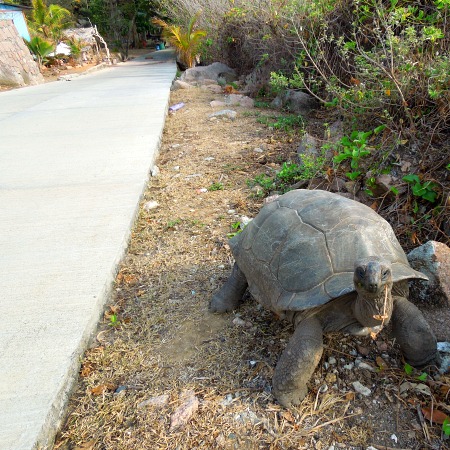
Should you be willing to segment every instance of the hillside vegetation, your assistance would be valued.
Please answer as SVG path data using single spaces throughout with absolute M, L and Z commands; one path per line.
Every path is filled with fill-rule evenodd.
M 241 75 L 252 73 L 259 80 L 254 95 L 268 101 L 285 88 L 306 91 L 320 102 L 323 133 L 327 134 L 327 126 L 337 120 L 343 123 L 343 139 L 321 149 L 329 158 L 322 165 L 322 175 L 330 180 L 338 175 L 357 184 L 368 203 L 373 199 L 373 204 L 384 216 L 394 211 L 402 214 L 403 220 L 398 223 L 405 233 L 405 245 L 414 245 L 430 238 L 447 242 L 449 233 L 450 120 L 450 49 L 449 0 L 419 1 L 384 0 L 262 0 L 256 2 L 244 0 L 168 0 L 165 10 L 174 22 L 181 23 L 201 11 L 198 25 L 209 33 L 202 47 L 202 60 L 206 63 L 219 60 L 238 70 Z M 387 191 L 379 186 L 379 176 L 388 177 Z

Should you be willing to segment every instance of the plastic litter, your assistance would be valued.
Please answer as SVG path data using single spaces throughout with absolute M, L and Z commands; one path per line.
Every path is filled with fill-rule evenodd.
M 174 112 L 184 107 L 185 105 L 185 103 L 183 102 L 179 102 L 181 103 L 178 103 L 169 107 L 169 112 Z

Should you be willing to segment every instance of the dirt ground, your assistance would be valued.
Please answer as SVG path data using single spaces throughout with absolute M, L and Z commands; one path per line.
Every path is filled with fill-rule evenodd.
M 272 114 L 270 110 L 233 108 L 238 112 L 236 120 L 208 118 L 212 110 L 208 103 L 223 96 L 195 88 L 171 93 L 171 105 L 183 101 L 186 106 L 167 118 L 158 164 L 161 173 L 149 180 L 127 253 L 118 273 L 111 300 L 95 338 L 83 357 L 78 383 L 69 404 L 67 419 L 57 438 L 54 449 L 134 449 L 367 449 L 449 449 L 449 441 L 444 441 L 440 425 L 425 418 L 431 409 L 449 414 L 450 376 L 418 381 L 419 372 L 406 375 L 400 353 L 384 333 L 375 340 L 334 335 L 326 336 L 324 355 L 310 382 L 310 393 L 298 408 L 288 411 L 278 405 L 271 393 L 271 379 L 276 362 L 292 331 L 291 325 L 277 319 L 248 298 L 240 310 L 230 314 L 216 315 L 207 311 L 211 295 L 226 281 L 233 262 L 226 239 L 243 216 L 254 217 L 264 202 L 247 183 L 258 174 L 277 169 L 293 150 L 296 136 L 275 131 L 257 121 L 259 116 Z M 370 391 L 367 396 L 356 392 L 353 383 L 358 381 Z

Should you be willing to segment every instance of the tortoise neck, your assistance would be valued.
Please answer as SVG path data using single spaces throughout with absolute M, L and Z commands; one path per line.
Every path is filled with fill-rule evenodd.
M 355 317 L 363 326 L 370 327 L 385 325 L 389 323 L 392 314 L 393 306 L 393 300 L 391 290 L 387 288 L 380 293 L 374 294 L 363 291 L 364 292 L 357 291 L 357 297 L 353 305 L 353 313 Z

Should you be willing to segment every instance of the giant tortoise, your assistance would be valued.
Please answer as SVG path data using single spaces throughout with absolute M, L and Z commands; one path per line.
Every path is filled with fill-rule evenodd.
M 230 246 L 236 262 L 228 280 L 212 299 L 209 309 L 214 312 L 225 312 L 237 308 L 247 287 L 254 298 L 264 306 L 292 322 L 295 330 L 277 364 L 273 377 L 273 392 L 279 403 L 287 407 L 301 403 L 307 392 L 307 384 L 320 360 L 323 349 L 323 333 L 339 331 L 361 336 L 377 333 L 392 320 L 392 331 L 408 363 L 417 367 L 434 364 L 439 360 L 436 339 L 419 309 L 408 301 L 408 279 L 427 279 L 423 274 L 412 269 L 390 225 L 369 207 L 334 193 L 318 190 L 293 190 L 265 205 L 243 231 L 230 240 Z

